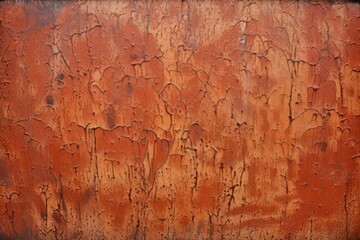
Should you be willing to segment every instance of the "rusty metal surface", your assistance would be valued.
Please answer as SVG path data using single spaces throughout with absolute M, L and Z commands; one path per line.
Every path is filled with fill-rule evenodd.
M 355 3 L 251 1 L 157 1 L 19 2 L 0 2 L 0 105 L 0 239 L 176 239 L 355 239 L 360 237 L 360 187 L 359 183 L 360 139 L 360 7 Z

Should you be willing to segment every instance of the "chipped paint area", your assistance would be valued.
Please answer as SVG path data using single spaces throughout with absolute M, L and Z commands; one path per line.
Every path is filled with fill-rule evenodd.
M 0 238 L 79 239 L 273 239 L 281 238 L 296 239 L 355 239 L 360 237 L 360 79 L 360 5 L 354 3 L 246 1 L 227 2 L 217 1 L 120 1 L 54 2 L 0 2 L 0 106 Z

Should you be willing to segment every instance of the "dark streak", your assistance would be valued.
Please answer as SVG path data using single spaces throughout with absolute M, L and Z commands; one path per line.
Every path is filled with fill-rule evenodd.
M 116 114 L 115 110 L 112 105 L 108 110 L 106 114 L 108 127 L 111 129 L 115 127 L 116 125 Z
M 127 84 L 127 88 L 126 89 L 128 94 L 131 94 L 133 89 L 131 84 L 129 81 Z

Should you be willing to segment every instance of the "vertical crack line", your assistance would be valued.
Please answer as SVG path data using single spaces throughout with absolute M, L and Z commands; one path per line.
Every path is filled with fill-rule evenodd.
M 344 104 L 343 91 L 343 84 L 342 75 L 340 71 L 342 70 L 340 70 L 338 75 L 339 79 L 340 91 L 340 104 L 341 108 L 344 108 Z
M 246 169 L 245 154 L 245 148 L 244 145 L 242 151 L 243 159 L 243 163 L 242 170 L 240 176 L 240 182 L 239 184 L 241 188 L 243 181 L 243 176 Z M 244 143 L 245 145 L 245 140 Z
M 100 181 L 99 177 L 98 160 L 97 156 L 96 139 L 96 128 L 94 128 L 92 129 L 93 141 L 93 153 L 95 161 L 95 177 L 94 175 L 95 180 L 94 185 L 95 183 L 95 190 L 98 190 L 99 181 Z
M 291 80 L 290 94 L 289 99 L 288 105 L 289 111 L 289 117 L 290 125 L 293 119 L 292 110 L 292 105 L 291 107 L 292 102 L 293 88 L 293 80 Z
M 344 239 L 349 239 L 348 236 L 348 216 L 347 201 L 347 195 L 349 186 L 348 185 L 349 181 L 347 179 L 346 184 L 346 190 L 344 196 L 344 203 L 345 219 L 345 228 L 346 238 Z
M 150 17 L 150 0 L 148 0 L 146 4 L 146 17 L 145 15 L 146 21 L 146 28 L 148 35 L 149 33 Z

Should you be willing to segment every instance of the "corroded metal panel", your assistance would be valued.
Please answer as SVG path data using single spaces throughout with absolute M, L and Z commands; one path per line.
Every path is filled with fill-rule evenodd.
M 21 239 L 299 239 L 355 239 L 360 237 L 360 80 L 360 6 L 354 3 L 291 1 L 83 1 L 5 2 L 0 3 L 0 216 L 0 238 Z

